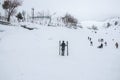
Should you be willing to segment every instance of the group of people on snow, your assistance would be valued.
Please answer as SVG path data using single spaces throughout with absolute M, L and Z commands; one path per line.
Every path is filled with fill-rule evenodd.
M 108 45 L 107 41 L 103 41 L 105 40 L 103 38 L 99 38 L 101 39 L 98 39 L 98 41 L 100 44 L 100 45 L 96 47 L 98 48 L 103 48 L 103 47 Z M 65 42 L 66 41 L 62 41 L 62 43 L 60 45 L 61 49 L 60 47 L 61 52 L 61 56 L 65 56 L 65 47 L 68 46 Z M 88 36 L 88 39 L 90 43 L 90 46 L 93 46 L 93 42 L 91 37 Z M 119 46 L 118 42 L 114 42 L 116 43 L 114 44 L 116 49 L 120 47 Z M 112 39 L 113 41 L 115 40 L 113 39 Z
M 103 46 L 107 46 L 108 44 L 106 40 L 105 42 L 103 38 L 100 38 L 99 40 L 98 38 L 98 42 L 101 44 L 96 48 L 103 48 Z M 93 46 L 93 43 L 92 38 L 88 36 L 88 39 L 90 43 L 90 46 Z M 114 42 L 116 43 L 114 44 L 115 48 L 119 48 L 119 46 L 118 42 Z M 113 38 L 112 40 L 114 40 Z

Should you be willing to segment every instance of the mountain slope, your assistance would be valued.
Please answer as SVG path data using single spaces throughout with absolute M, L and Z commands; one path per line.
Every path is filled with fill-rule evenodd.
M 116 49 L 115 46 L 115 42 L 118 42 L 120 45 L 120 39 L 119 35 L 120 33 L 111 28 L 107 29 L 102 29 L 95 31 L 98 33 L 94 33 L 94 30 L 90 30 L 86 28 L 80 29 L 71 29 L 64 27 L 50 27 L 37 25 L 33 24 L 29 24 L 28 27 L 35 27 L 38 29 L 32 30 L 28 30 L 23 28 L 19 26 L 6 26 L 0 25 L 0 30 L 4 31 L 0 33 L 0 80 L 119 80 L 120 78 L 120 62 L 119 64 L 120 56 L 120 49 Z M 59 40 L 64 40 L 69 42 L 69 56 L 59 56 Z M 101 49 L 96 48 L 101 44 L 98 40 L 98 39 L 102 39 L 101 38 L 108 42 L 108 46 L 105 46 Z M 90 41 L 88 40 L 88 36 L 92 38 L 93 46 L 90 46 Z

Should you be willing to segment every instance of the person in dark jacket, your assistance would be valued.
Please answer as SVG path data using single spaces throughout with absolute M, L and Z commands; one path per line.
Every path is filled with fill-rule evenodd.
M 62 41 L 61 48 L 62 52 L 62 56 L 64 56 L 65 48 L 66 45 L 64 41 Z
M 106 45 L 104 46 L 107 46 L 107 42 L 103 43 Z
M 118 43 L 116 41 L 115 45 L 117 49 L 118 47 Z
M 103 44 L 101 43 L 102 44 L 97 47 L 99 48 L 103 48 Z

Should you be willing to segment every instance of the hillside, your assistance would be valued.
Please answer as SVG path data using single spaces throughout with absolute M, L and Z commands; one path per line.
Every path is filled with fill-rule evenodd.
M 117 24 L 116 26 L 111 25 L 111 27 L 107 28 L 105 28 L 106 24 L 107 24 L 108 20 L 104 22 L 91 22 L 85 21 L 87 22 L 81 22 L 81 26 L 84 28 L 80 28 L 76 29 L 57 26 L 56 27 L 39 25 L 34 23 L 21 23 L 13 26 L 11 25 L 0 25 L 0 76 L 0 80 L 120 80 L 120 48 L 117 49 L 115 46 L 115 43 L 118 42 L 120 46 L 120 25 Z M 59 40 L 64 40 L 69 42 L 69 56 L 60 56 L 59 53 Z M 21 25 L 19 24 L 25 24 L 30 28 L 36 28 L 33 30 L 29 30 L 19 26 Z M 98 27 L 98 30 L 94 30 L 90 27 L 94 25 Z M 90 42 L 87 37 L 90 37 L 92 42 L 93 42 L 93 46 L 91 46 Z M 98 47 L 101 43 L 103 44 L 103 48 L 98 48 Z M 104 39 L 103 40 L 102 42 L 97 41 L 100 39 Z M 112 20 L 109 20 L 110 24 L 112 24 Z M 107 42 L 107 46 L 105 46 L 105 42 Z

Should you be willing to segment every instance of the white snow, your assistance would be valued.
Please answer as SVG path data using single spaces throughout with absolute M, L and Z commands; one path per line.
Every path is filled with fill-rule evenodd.
M 120 48 L 116 49 L 115 46 L 115 42 L 118 42 L 120 45 L 120 26 L 116 26 L 118 27 L 117 31 L 112 28 L 110 28 L 106 29 L 101 26 L 99 22 L 94 24 L 98 25 L 100 29 L 95 34 L 93 30 L 86 29 L 85 25 L 89 22 L 85 22 L 83 26 L 83 29 L 71 29 L 64 27 L 55 27 L 36 25 L 38 24 L 23 23 L 21 24 L 25 24 L 29 27 L 37 28 L 33 30 L 28 30 L 21 27 L 17 25 L 18 26 L 10 26 L 0 25 L 0 30 L 2 30 L 2 32 L 0 32 L 0 80 L 120 80 Z M 59 40 L 64 40 L 69 42 L 69 56 L 59 56 Z M 98 49 L 97 46 L 101 45 L 98 41 L 99 38 L 103 38 L 104 40 L 108 42 L 108 46 L 104 46 L 103 49 Z M 88 36 L 92 37 L 93 45 L 94 46 L 90 46 L 90 44 L 88 40 Z

